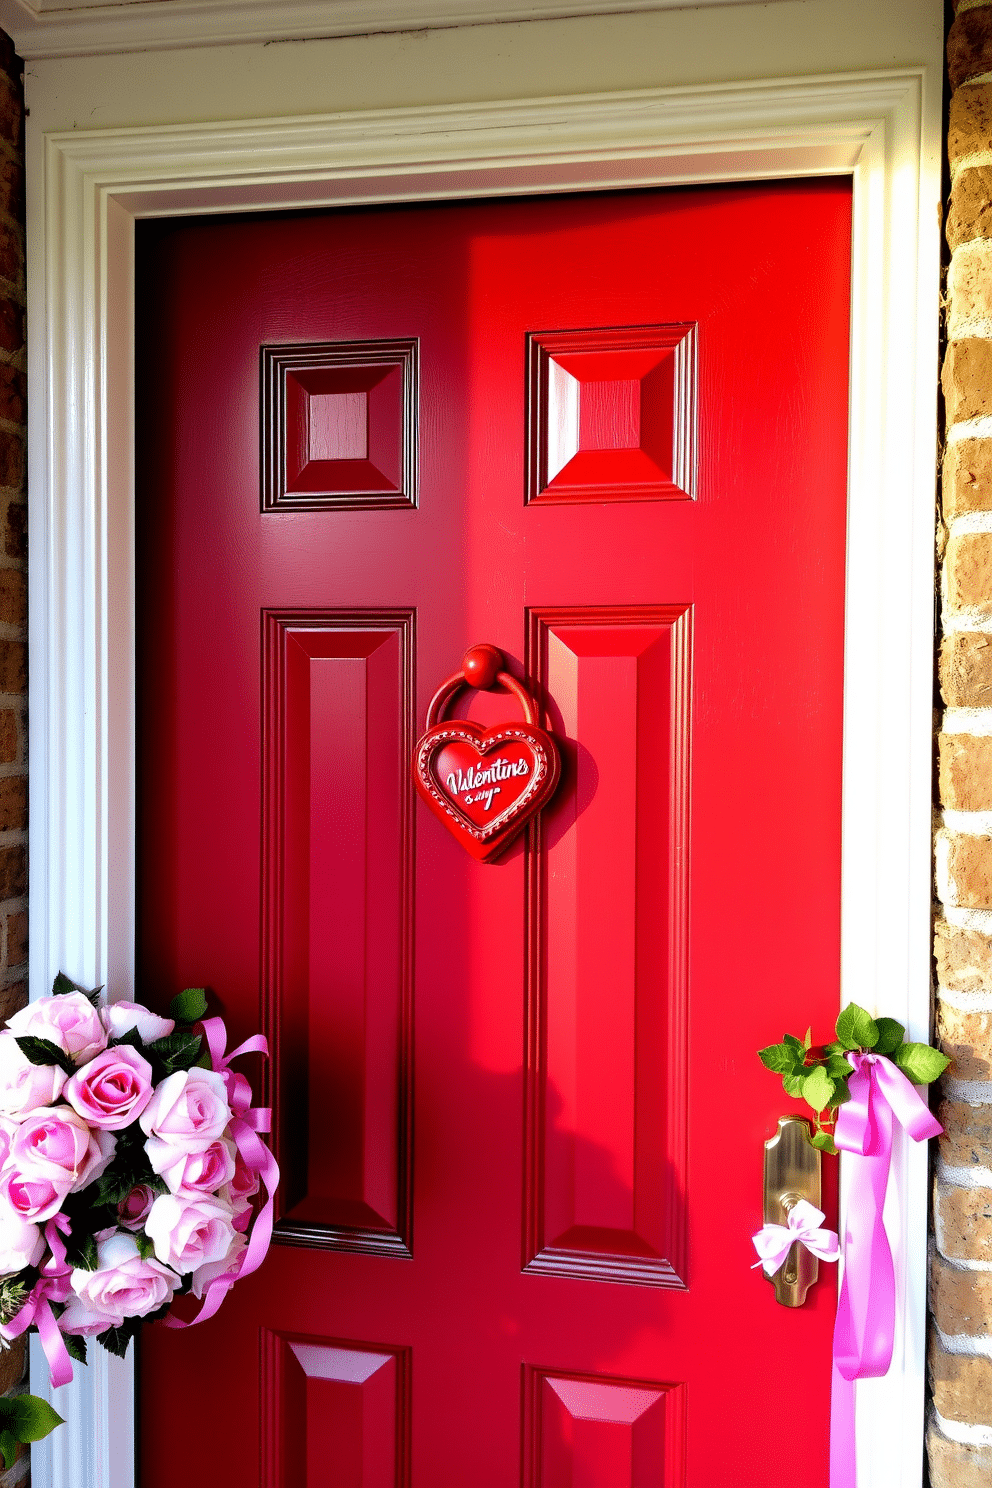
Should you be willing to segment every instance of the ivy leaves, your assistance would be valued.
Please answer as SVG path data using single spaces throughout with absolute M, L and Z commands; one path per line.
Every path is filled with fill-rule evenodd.
M 816 1123 L 813 1145 L 823 1151 L 836 1153 L 832 1132 L 838 1108 L 850 1098 L 848 1080 L 853 1068 L 845 1055 L 850 1051 L 871 1052 L 889 1057 L 913 1084 L 926 1085 L 937 1079 L 951 1061 L 930 1045 L 904 1041 L 905 1029 L 896 1019 L 874 1018 L 858 1004 L 851 1003 L 839 1014 L 835 1029 L 835 1040 L 823 1046 L 812 1046 L 810 1029 L 802 1040 L 786 1033 L 782 1041 L 759 1051 L 759 1057 L 766 1068 L 781 1075 L 785 1091 L 790 1097 L 804 1099 L 815 1113 Z
M 0 1398 L 0 1452 L 5 1470 L 13 1466 L 17 1454 L 18 1444 L 38 1441 L 49 1435 L 56 1426 L 63 1423 L 63 1419 L 47 1401 L 29 1394 L 23 1394 L 12 1399 Z

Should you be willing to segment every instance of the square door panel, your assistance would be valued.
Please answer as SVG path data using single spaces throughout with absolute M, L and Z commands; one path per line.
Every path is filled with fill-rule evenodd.
M 697 393 L 696 327 L 692 324 L 661 325 L 533 333 L 528 339 L 528 503 L 572 503 L 581 501 L 683 499 L 695 496 Z
M 417 340 L 391 340 L 271 346 L 261 348 L 262 452 L 262 511 L 416 507 Z
M 525 1369 L 524 1403 L 525 1488 L 681 1488 L 684 1483 L 684 1386 L 529 1368 Z

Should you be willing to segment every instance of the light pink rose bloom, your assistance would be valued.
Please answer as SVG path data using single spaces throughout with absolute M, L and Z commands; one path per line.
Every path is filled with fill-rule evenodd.
M 32 1113 L 19 1124 L 11 1141 L 7 1164 L 26 1176 L 43 1176 L 58 1184 L 68 1179 L 71 1191 L 81 1189 L 100 1175 L 110 1163 L 116 1147 L 116 1139 L 110 1132 L 100 1129 L 92 1130 L 78 1113 L 65 1104 Z
M 220 1260 L 200 1266 L 193 1272 L 191 1286 L 192 1292 L 198 1299 L 202 1299 L 211 1282 L 221 1276 L 230 1273 L 235 1276 L 239 1273 L 247 1246 L 247 1241 L 244 1235 L 235 1231 L 228 1253 Z
M 134 1232 L 142 1230 L 155 1196 L 149 1185 L 136 1185 L 117 1207 L 119 1225 L 122 1229 Z
M 104 1027 L 111 1038 L 118 1038 L 135 1028 L 143 1042 L 150 1043 L 171 1034 L 175 1027 L 174 1021 L 157 1015 L 139 1003 L 123 1000 L 100 1008 L 99 1013 Z
M 231 1247 L 234 1233 L 230 1207 L 215 1198 L 186 1199 L 171 1194 L 156 1197 L 145 1225 L 145 1232 L 152 1239 L 158 1260 L 183 1274 L 217 1262 L 227 1255 Z
M 131 1235 L 116 1230 L 97 1246 L 97 1270 L 74 1269 L 69 1276 L 73 1292 L 59 1321 L 63 1332 L 76 1333 L 101 1332 L 110 1327 L 119 1327 L 127 1318 L 144 1316 L 159 1309 L 171 1299 L 179 1278 L 158 1261 L 141 1259 L 136 1242 Z
M 29 1266 L 37 1265 L 44 1253 L 46 1244 L 43 1232 L 39 1225 L 24 1219 L 5 1205 L 0 1205 L 0 1276 L 9 1276 Z
M 19 1036 L 29 1035 L 47 1039 L 69 1054 L 79 1064 L 91 1059 L 107 1045 L 107 1035 L 100 1020 L 99 1014 L 83 993 L 75 992 L 67 995 L 45 997 L 31 1003 L 7 1020 L 7 1029 Z
M 240 1152 L 236 1152 L 235 1175 L 219 1196 L 230 1204 L 235 1215 L 241 1216 L 251 1209 L 251 1200 L 259 1192 L 261 1185 L 259 1174 L 248 1166 Z
M 31 1170 L 26 1174 L 22 1174 L 15 1165 L 8 1163 L 0 1173 L 0 1202 L 5 1202 L 11 1210 L 22 1218 L 37 1223 L 43 1223 L 61 1209 L 62 1203 L 71 1188 L 71 1182 L 67 1179 L 55 1180 L 37 1170 Z
M 63 1070 L 54 1065 L 36 1066 L 20 1051 L 14 1032 L 0 1031 L 0 1113 L 17 1117 L 53 1103 L 59 1096 L 67 1078 Z
M 234 1143 L 230 1139 L 218 1138 L 201 1151 L 192 1152 L 156 1138 L 149 1138 L 144 1147 L 153 1171 L 164 1179 L 172 1193 L 187 1197 L 198 1197 L 205 1194 L 214 1195 L 233 1180 L 236 1171 Z
M 139 1124 L 147 1136 L 157 1138 L 190 1151 L 206 1149 L 215 1140 L 223 1135 L 231 1117 L 223 1076 L 211 1070 L 195 1067 L 187 1071 L 178 1071 L 161 1082 L 139 1118 Z
M 105 1050 L 79 1069 L 66 1083 L 63 1093 L 64 1098 L 90 1126 L 110 1130 L 118 1130 L 131 1124 L 146 1107 L 152 1096 L 153 1084 L 151 1064 L 135 1049 L 126 1044 Z

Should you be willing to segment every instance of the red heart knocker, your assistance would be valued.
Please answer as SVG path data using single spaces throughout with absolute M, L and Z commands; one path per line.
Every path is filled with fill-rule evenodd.
M 551 735 L 537 725 L 538 707 L 525 687 L 504 670 L 503 654 L 493 645 L 479 644 L 466 651 L 461 670 L 442 683 L 428 707 L 426 731 L 415 748 L 413 772 L 417 789 L 427 804 L 469 852 L 480 861 L 490 861 L 503 851 L 553 794 L 561 774 L 558 749 Z M 488 729 L 469 721 L 441 721 L 445 706 L 462 686 L 490 689 L 496 681 L 514 694 L 522 705 L 525 721 L 497 725 Z

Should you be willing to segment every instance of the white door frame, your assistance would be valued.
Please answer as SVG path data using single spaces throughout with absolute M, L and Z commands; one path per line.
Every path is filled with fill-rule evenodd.
M 895 71 L 217 124 L 53 133 L 44 137 L 44 171 L 29 172 L 28 231 L 31 724 L 31 992 L 44 994 L 56 969 L 128 996 L 133 984 L 134 823 L 133 386 L 133 222 L 143 216 L 847 173 L 854 181 L 853 304 L 843 821 L 842 996 L 902 1019 L 916 1038 L 928 1037 L 929 993 L 931 697 L 941 110 L 926 68 Z M 862 1388 L 859 1432 L 860 1488 L 920 1488 L 922 1463 L 927 1187 L 927 1153 L 897 1149 L 890 1227 L 902 1234 L 895 1359 L 889 1377 Z M 132 1367 L 98 1350 L 55 1402 L 70 1423 L 33 1450 L 35 1488 L 134 1488 Z M 34 1388 L 47 1376 L 39 1354 Z

